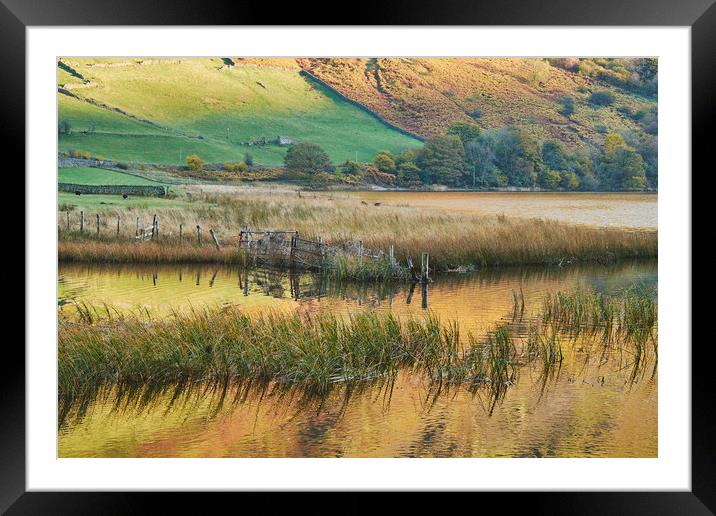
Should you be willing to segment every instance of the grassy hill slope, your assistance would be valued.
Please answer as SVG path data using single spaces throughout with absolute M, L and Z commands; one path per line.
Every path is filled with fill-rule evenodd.
M 429 58 L 323 59 L 298 59 L 300 66 L 347 97 L 365 106 L 391 123 L 425 137 L 445 133 L 454 122 L 474 122 L 486 130 L 510 125 L 522 127 L 539 139 L 554 139 L 563 142 L 568 148 L 577 149 L 588 145 L 603 146 L 605 133 L 632 131 L 639 133 L 643 130 L 635 119 L 627 114 L 656 108 L 656 98 L 639 95 L 609 83 L 549 64 L 546 60 L 509 58 Z M 612 106 L 596 106 L 588 101 L 592 92 L 608 91 L 615 98 Z M 560 115 L 560 102 L 565 97 L 573 98 L 576 110 L 569 116 Z
M 131 174 L 93 167 L 69 167 L 58 169 L 58 181 L 61 183 L 66 183 L 82 185 L 157 185 L 162 183 Z
M 71 134 L 59 134 L 59 151 L 77 149 L 110 159 L 178 164 L 189 154 L 197 154 L 209 162 L 240 161 L 248 151 L 258 164 L 280 164 L 286 151 L 286 146 L 248 144 L 264 138 L 270 139 L 280 135 L 321 144 L 335 162 L 354 159 L 369 161 L 377 151 L 385 148 L 395 150 L 419 146 L 421 142 L 386 126 L 374 116 L 344 100 L 330 90 L 304 78 L 295 62 L 269 64 L 216 59 L 61 59 L 58 71 L 58 87 L 62 88 L 58 97 L 59 120 L 70 122 Z

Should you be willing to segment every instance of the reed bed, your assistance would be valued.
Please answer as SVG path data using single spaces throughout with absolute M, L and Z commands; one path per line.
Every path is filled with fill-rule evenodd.
M 316 239 L 320 237 L 329 244 L 362 241 L 366 248 L 387 250 L 393 244 L 398 259 L 404 263 L 408 256 L 417 261 L 423 252 L 430 253 L 430 264 L 436 272 L 463 266 L 490 266 L 528 264 L 560 264 L 575 261 L 594 261 L 607 262 L 625 258 L 652 258 L 657 256 L 657 232 L 599 228 L 571 225 L 549 220 L 483 216 L 389 205 L 377 206 L 363 204 L 359 199 L 348 196 L 317 195 L 275 192 L 271 193 L 236 193 L 232 195 L 195 194 L 194 198 L 201 201 L 195 208 L 177 208 L 164 210 L 108 208 L 102 212 L 100 237 L 95 236 L 94 220 L 91 213 L 84 234 L 79 234 L 75 212 L 68 231 L 65 212 L 59 214 L 60 260 L 97 262 L 116 261 L 132 262 L 219 261 L 230 259 L 214 249 L 208 235 L 209 227 L 216 231 L 223 247 L 236 249 L 240 228 L 297 230 L 303 238 Z M 159 218 L 160 236 L 158 245 L 134 242 L 135 222 L 138 217 L 142 226 L 149 225 L 155 212 Z M 197 245 L 191 232 L 199 224 L 205 233 L 202 245 Z M 184 228 L 184 246 L 178 246 L 178 228 L 181 223 Z M 119 236 L 116 231 L 117 217 L 122 221 Z
M 600 358 L 599 367 L 615 356 L 619 371 L 630 367 L 629 380 L 637 383 L 652 362 L 655 375 L 658 349 L 656 335 L 657 316 L 656 303 L 651 294 L 630 292 L 608 298 L 594 291 L 548 294 L 541 312 L 531 317 L 527 332 L 522 321 L 507 321 L 482 339 L 462 335 L 456 322 L 442 322 L 434 316 L 402 321 L 390 313 L 361 312 L 346 319 L 332 314 L 302 316 L 294 314 L 272 313 L 251 317 L 233 308 L 196 310 L 157 321 L 145 314 L 124 314 L 107 307 L 101 309 L 78 305 L 78 320 L 59 320 L 58 372 L 61 406 L 68 407 L 109 385 L 124 391 L 165 389 L 169 385 L 204 384 L 213 385 L 234 382 L 297 387 L 312 397 L 326 396 L 336 386 L 349 388 L 376 381 L 390 384 L 401 369 L 420 374 L 428 380 L 433 398 L 455 385 L 488 396 L 490 413 L 504 397 L 509 387 L 517 382 L 522 366 L 538 366 L 542 391 L 550 380 L 558 377 L 567 344 L 588 362 L 595 353 Z

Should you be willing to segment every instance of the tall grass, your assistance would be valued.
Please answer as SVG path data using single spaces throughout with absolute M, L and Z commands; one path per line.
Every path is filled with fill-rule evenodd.
M 472 215 L 399 206 L 366 206 L 356 198 L 326 194 L 312 196 L 281 192 L 244 192 L 230 195 L 193 194 L 203 202 L 194 208 L 179 208 L 160 211 L 145 209 L 120 210 L 110 208 L 102 214 L 100 238 L 96 237 L 93 218 L 82 236 L 77 230 L 76 212 L 69 232 L 65 228 L 65 214 L 60 214 L 59 256 L 61 260 L 101 262 L 108 261 L 122 262 L 226 261 L 225 253 L 216 253 L 208 235 L 209 227 L 216 231 L 223 247 L 236 249 L 241 228 L 297 230 L 303 238 L 318 240 L 320 236 L 328 245 L 362 241 L 366 248 L 386 251 L 393 244 L 398 261 L 404 263 L 410 257 L 416 263 L 423 252 L 429 253 L 431 266 L 436 272 L 468 265 L 480 267 L 525 264 L 560 264 L 573 261 L 609 262 L 625 258 L 657 257 L 657 239 L 656 231 L 633 231 L 575 226 L 554 221 Z M 160 237 L 157 245 L 134 242 L 134 222 L 138 216 L 143 226 L 148 225 L 156 212 L 159 217 Z M 197 223 L 204 229 L 203 245 L 198 246 L 192 233 Z M 185 249 L 179 248 L 178 225 L 183 224 Z M 116 236 L 117 215 L 124 221 L 120 235 Z
M 108 307 L 101 309 L 78 305 L 78 319 L 59 321 L 58 386 L 63 414 L 78 404 L 82 406 L 104 386 L 117 386 L 120 391 L 150 393 L 172 385 L 240 383 L 246 385 L 274 385 L 300 388 L 305 396 L 321 398 L 338 385 L 350 389 L 368 382 L 381 382 L 390 385 L 399 371 L 407 369 L 428 378 L 433 398 L 455 385 L 487 396 L 490 413 L 518 380 L 521 368 L 529 364 L 539 366 L 541 389 L 558 377 L 567 344 L 587 361 L 597 353 L 602 365 L 605 357 L 616 357 L 619 370 L 630 366 L 629 381 L 637 382 L 651 362 L 656 372 L 656 302 L 647 294 L 627 293 L 607 299 L 594 291 L 547 295 L 543 312 L 534 317 L 525 336 L 521 322 L 506 322 L 481 339 L 461 335 L 458 323 L 442 322 L 434 316 L 402 321 L 392 314 L 364 312 L 345 318 L 330 314 L 306 315 L 268 313 L 254 318 L 233 308 L 196 310 L 157 321 L 141 314 L 123 314 Z

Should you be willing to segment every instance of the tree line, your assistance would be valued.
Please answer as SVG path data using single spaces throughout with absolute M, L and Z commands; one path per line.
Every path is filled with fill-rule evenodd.
M 483 189 L 509 187 L 575 191 L 616 190 L 641 190 L 657 187 L 657 137 L 646 133 L 606 134 L 603 148 L 571 152 L 556 140 L 539 141 L 522 128 L 508 127 L 483 131 L 476 124 L 456 123 L 443 135 L 428 139 L 420 150 L 409 149 L 395 154 L 383 149 L 374 156 L 373 165 L 382 173 L 394 175 L 397 182 L 409 185 L 426 185 L 439 184 L 454 187 Z M 321 147 L 312 143 L 299 143 L 289 148 L 284 161 L 287 169 L 316 174 L 360 174 L 361 165 L 350 160 L 337 167 L 332 166 L 329 157 Z

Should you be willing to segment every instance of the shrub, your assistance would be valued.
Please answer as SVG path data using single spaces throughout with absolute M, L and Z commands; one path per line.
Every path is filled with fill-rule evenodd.
M 188 167 L 193 170 L 200 170 L 203 168 L 204 162 L 198 155 L 190 155 L 186 157 L 186 162 Z
M 459 122 L 455 122 L 450 128 L 446 134 L 459 137 L 463 144 L 469 141 L 477 140 L 481 134 L 480 128 L 475 124 Z
M 346 173 L 353 174 L 358 174 L 361 170 L 361 166 L 358 162 L 350 160 L 348 160 L 343 164 L 343 168 Z
M 249 153 L 245 153 L 244 158 L 244 163 L 249 167 L 253 166 L 254 164 L 253 158 L 251 154 Z
M 566 96 L 559 101 L 560 107 L 559 113 L 566 117 L 571 116 L 574 112 L 575 108 L 574 107 L 574 100 L 572 97 Z
M 395 159 L 394 158 L 390 151 L 382 150 L 376 155 L 374 159 L 374 163 L 378 168 L 381 172 L 385 172 L 390 173 L 395 171 L 396 167 Z
M 591 94 L 589 98 L 589 102 L 594 105 L 599 106 L 607 106 L 612 105 L 615 99 L 614 95 L 610 92 L 606 91 L 599 91 Z

